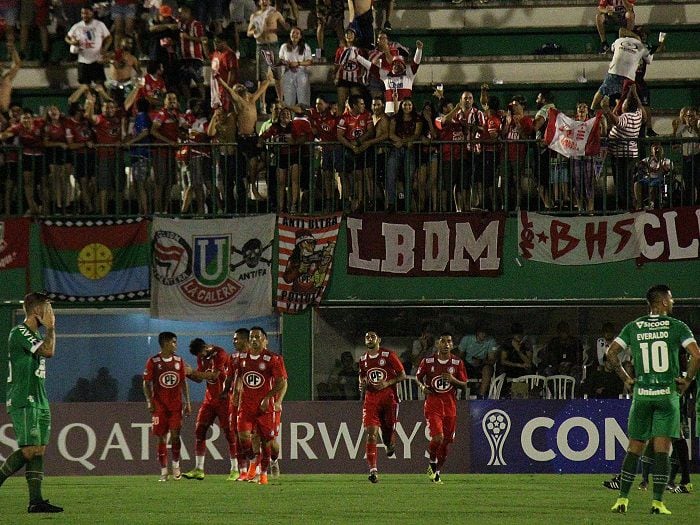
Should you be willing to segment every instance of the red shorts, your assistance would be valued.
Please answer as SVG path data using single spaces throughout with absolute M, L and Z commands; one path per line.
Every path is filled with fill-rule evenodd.
M 394 427 L 398 419 L 398 401 L 395 396 L 392 389 L 386 388 L 378 392 L 367 392 L 363 406 L 363 427 L 376 426 L 389 426 Z
M 229 405 L 228 401 L 222 401 L 214 403 L 205 402 L 200 406 L 196 421 L 196 426 L 210 427 L 218 417 L 220 427 L 222 431 L 226 431 L 230 428 Z
M 168 431 L 175 430 L 179 431 L 182 425 L 182 410 L 175 411 L 171 411 L 165 407 L 156 409 L 152 416 L 152 431 L 155 436 L 163 437 L 167 435 Z
M 430 413 L 426 413 L 425 416 L 430 437 L 432 438 L 438 435 L 443 435 L 443 439 L 445 443 L 450 443 L 454 441 L 456 428 L 456 416 L 447 416 L 440 414 Z
M 262 413 L 258 410 L 240 410 L 237 419 L 237 430 L 239 433 L 244 432 L 252 432 L 253 430 L 260 436 L 262 441 L 267 441 L 274 438 L 276 434 L 275 429 L 274 412 L 270 411 Z

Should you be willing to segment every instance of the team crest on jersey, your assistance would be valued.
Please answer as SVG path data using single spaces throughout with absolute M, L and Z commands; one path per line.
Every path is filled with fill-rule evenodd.
M 386 373 L 384 369 L 378 368 L 372 368 L 367 371 L 367 377 L 368 381 L 372 384 L 376 384 L 386 379 Z
M 162 387 L 167 388 L 174 388 L 179 384 L 180 378 L 178 374 L 171 371 L 169 371 L 159 376 L 159 383 Z
M 260 369 L 258 370 L 264 371 L 266 368 L 266 366 L 264 362 L 261 362 L 258 367 Z
M 185 298 L 197 306 L 218 306 L 229 303 L 239 294 L 243 287 L 240 283 L 230 278 L 231 239 L 229 234 L 217 235 L 194 235 L 190 243 L 175 232 L 161 230 L 154 233 L 152 247 L 153 258 L 153 277 L 165 286 L 178 286 Z
M 454 374 L 455 370 L 454 367 L 450 367 L 449 366 L 448 371 L 450 374 Z
M 434 391 L 439 393 L 440 392 L 445 392 L 449 391 L 452 387 L 450 382 L 442 378 L 441 375 L 433 378 L 431 382 L 431 386 Z
M 383 358 L 379 360 L 379 364 L 380 366 L 384 366 L 386 363 L 385 358 L 384 360 Z
M 255 389 L 261 388 L 265 383 L 265 379 L 263 375 L 256 371 L 249 371 L 244 374 L 242 378 L 243 382 L 248 388 Z

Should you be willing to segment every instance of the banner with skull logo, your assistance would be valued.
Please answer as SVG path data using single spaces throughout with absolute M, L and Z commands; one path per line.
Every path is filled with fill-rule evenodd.
M 151 315 L 157 318 L 194 321 L 210 321 L 221 320 L 234 321 L 272 315 L 271 268 L 275 221 L 274 214 L 227 219 L 197 219 L 185 220 L 154 217 L 151 236 L 152 250 L 152 262 Z
M 319 217 L 301 217 L 281 214 L 278 218 L 279 252 L 279 269 L 277 291 L 277 310 L 286 313 L 299 313 L 310 305 L 317 305 L 322 301 L 332 268 L 333 256 L 342 215 L 338 214 Z

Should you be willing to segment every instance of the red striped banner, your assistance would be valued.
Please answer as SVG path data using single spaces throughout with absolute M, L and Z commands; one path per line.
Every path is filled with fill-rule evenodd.
M 279 264 L 277 294 L 277 311 L 288 313 L 297 313 L 303 311 L 307 306 L 319 304 L 325 292 L 332 268 L 333 256 L 342 215 L 338 214 L 320 217 L 300 217 L 282 214 L 278 216 Z

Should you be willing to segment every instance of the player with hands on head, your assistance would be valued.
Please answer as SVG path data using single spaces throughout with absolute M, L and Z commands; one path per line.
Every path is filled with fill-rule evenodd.
M 651 286 L 645 295 L 651 312 L 627 324 L 611 344 L 607 352 L 608 359 L 618 375 L 627 385 L 634 388 L 634 394 L 630 410 L 628 423 L 629 445 L 621 468 L 619 497 L 612 508 L 613 512 L 625 513 L 629 506 L 628 494 L 636 476 L 637 464 L 647 442 L 651 440 L 654 450 L 652 514 L 672 514 L 661 500 L 669 477 L 669 453 L 672 441 L 680 437 L 680 421 L 679 398 L 687 389 L 700 367 L 700 349 L 692 333 L 686 324 L 670 316 L 672 312 L 674 301 L 670 288 L 664 284 Z M 636 378 L 632 379 L 621 365 L 619 354 L 627 349 L 631 349 Z M 680 377 L 679 346 L 683 346 L 690 355 L 686 377 Z
M 63 512 L 63 508 L 52 504 L 43 499 L 41 487 L 44 473 L 44 457 L 51 427 L 51 417 L 45 385 L 46 375 L 46 359 L 54 356 L 56 340 L 55 327 L 55 315 L 48 296 L 42 293 L 35 292 L 25 295 L 23 306 L 25 314 L 25 321 L 11 329 L 8 340 L 8 349 L 7 408 L 19 448 L 9 455 L 0 468 L 0 486 L 13 474 L 25 466 L 25 475 L 29 492 L 28 513 L 54 513 Z M 40 336 L 39 329 L 42 325 L 45 329 L 44 337 Z
M 467 384 L 467 375 L 464 363 L 460 357 L 451 354 L 454 346 L 451 333 L 443 332 L 436 343 L 437 352 L 431 356 L 423 358 L 418 368 L 416 376 L 421 392 L 425 395 L 424 412 L 430 437 L 428 448 L 429 460 L 428 475 L 434 484 L 442 484 L 440 472 L 446 459 L 449 444 L 453 442 L 455 437 L 457 416 L 456 407 L 456 398 L 457 388 L 465 389 Z

